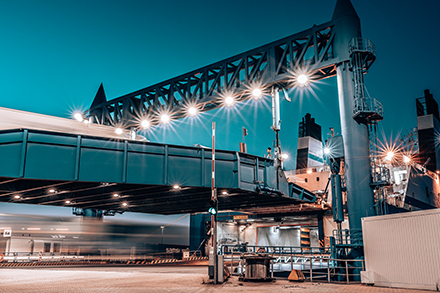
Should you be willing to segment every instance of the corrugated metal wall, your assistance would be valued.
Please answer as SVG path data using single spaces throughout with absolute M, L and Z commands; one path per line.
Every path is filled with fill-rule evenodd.
M 384 286 L 436 290 L 440 290 L 440 209 L 365 218 L 362 219 L 366 269 L 367 273 L 377 286 Z

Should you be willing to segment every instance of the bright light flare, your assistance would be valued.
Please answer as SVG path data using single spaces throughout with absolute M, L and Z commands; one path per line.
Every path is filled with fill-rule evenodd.
M 122 206 L 127 207 L 128 205 L 128 203 L 127 202 L 123 202 L 122 205 Z
M 173 187 L 176 191 L 177 190 L 181 188 L 179 185 L 173 185 Z
M 170 122 L 170 116 L 166 114 L 162 114 L 160 118 L 160 121 L 164 124 L 166 124 Z
M 57 191 L 54 189 L 49 189 L 50 194 L 51 193 L 55 193 Z
M 150 122 L 147 120 L 142 120 L 141 123 L 141 127 L 145 129 L 150 127 Z
M 234 102 L 234 98 L 230 96 L 229 96 L 225 98 L 225 104 L 228 106 L 232 106 Z
M 309 168 L 307 171 L 307 174 L 311 174 L 312 172 L 311 168 L 310 170 Z
M 72 202 L 68 200 L 65 201 L 66 204 L 70 204 Z
M 190 107 L 188 110 L 188 114 L 191 116 L 193 116 L 197 115 L 198 112 L 196 108 L 194 107 Z
M 405 155 L 403 155 L 403 162 L 407 164 L 407 163 L 411 162 L 411 158 Z
M 287 160 L 289 157 L 290 156 L 286 153 L 282 153 L 281 157 L 282 157 L 283 160 Z
M 116 198 L 120 196 L 119 195 L 118 193 L 114 193 L 113 196 L 114 197 Z
M 329 155 L 330 153 L 330 149 L 328 147 L 324 147 L 324 151 L 323 149 L 325 155 Z
M 254 90 L 253 88 L 252 94 L 254 98 L 254 99 L 258 99 L 262 97 L 262 92 L 260 88 L 255 88 Z
M 309 79 L 309 77 L 308 76 L 304 74 L 300 74 L 299 76 L 298 74 L 297 81 L 300 86 L 304 86 L 308 83 Z
M 395 152 L 390 151 L 388 152 L 387 153 L 387 154 L 385 158 L 385 160 L 389 161 L 393 161 L 392 160 L 395 154 L 393 153 Z
M 123 132 L 122 128 L 119 128 L 119 127 L 115 129 L 115 133 L 119 135 L 123 134 Z
M 15 195 L 14 198 L 16 199 L 20 199 L 22 197 L 19 195 Z
M 76 112 L 74 115 L 74 117 L 77 121 L 82 122 L 83 120 L 83 116 L 80 112 Z

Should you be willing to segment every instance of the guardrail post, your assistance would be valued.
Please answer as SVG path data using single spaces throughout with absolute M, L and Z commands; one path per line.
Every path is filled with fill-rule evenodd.
M 313 275 L 312 270 L 313 270 L 312 257 L 310 257 L 310 281 L 313 282 L 313 276 L 312 273 Z
M 346 272 L 347 284 L 349 284 L 349 279 L 348 266 L 348 262 L 349 261 L 345 260 Z
M 327 260 L 327 265 L 328 277 L 328 281 L 330 284 L 330 259 Z

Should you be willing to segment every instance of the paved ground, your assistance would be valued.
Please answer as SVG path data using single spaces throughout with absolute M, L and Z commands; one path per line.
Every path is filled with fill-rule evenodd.
M 215 292 L 250 292 L 254 293 L 265 292 L 290 293 L 301 292 L 307 293 L 312 292 L 395 293 L 419 293 L 425 291 L 373 287 L 362 285 L 345 285 L 321 283 L 295 283 L 284 280 L 278 280 L 271 283 L 258 283 L 240 282 L 237 277 L 230 278 L 226 283 L 219 285 L 208 284 L 207 267 L 203 266 L 188 266 L 184 267 L 168 266 L 150 266 L 148 267 L 80 267 L 64 268 L 0 269 L 0 292 L 33 292 L 50 293 L 54 292 L 107 293 L 127 292 L 131 293 L 146 292 L 174 292 L 178 293 Z

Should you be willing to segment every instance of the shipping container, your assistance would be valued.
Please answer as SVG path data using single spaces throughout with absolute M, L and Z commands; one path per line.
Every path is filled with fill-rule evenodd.
M 381 286 L 433 290 L 440 290 L 440 209 L 429 210 L 363 218 L 362 223 L 366 270 L 361 274 L 362 282 Z

